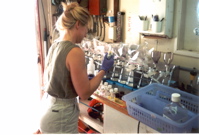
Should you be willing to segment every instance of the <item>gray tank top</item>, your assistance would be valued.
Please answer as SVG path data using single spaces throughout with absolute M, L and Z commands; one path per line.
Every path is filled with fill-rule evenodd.
M 80 47 L 68 41 L 62 41 L 60 42 L 54 43 L 50 48 L 46 59 L 46 63 L 44 76 L 45 90 L 49 94 L 54 97 L 61 98 L 69 99 L 72 98 L 77 97 L 77 94 L 74 88 L 71 78 L 70 73 L 67 68 L 66 65 L 66 58 L 71 49 L 75 47 Z

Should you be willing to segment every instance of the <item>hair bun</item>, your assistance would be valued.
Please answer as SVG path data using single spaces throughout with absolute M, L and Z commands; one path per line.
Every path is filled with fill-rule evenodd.
M 79 6 L 80 5 L 76 2 L 70 2 L 66 4 L 67 3 L 62 2 L 63 10 L 66 11 L 70 11 L 74 9 L 74 8 Z

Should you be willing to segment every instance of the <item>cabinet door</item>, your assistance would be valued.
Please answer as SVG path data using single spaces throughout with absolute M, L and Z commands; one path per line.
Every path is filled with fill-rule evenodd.
M 135 133 L 137 130 L 138 121 L 129 116 L 118 111 L 113 108 L 106 105 L 104 105 L 104 133 Z
M 104 133 L 129 133 L 160 133 L 155 130 L 149 127 L 133 118 L 128 115 L 125 114 L 121 112 L 114 109 L 115 108 L 110 107 L 105 104 L 104 105 Z

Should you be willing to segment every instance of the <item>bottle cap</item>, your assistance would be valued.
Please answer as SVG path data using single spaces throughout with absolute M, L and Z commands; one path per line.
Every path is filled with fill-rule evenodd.
M 112 88 L 108 91 L 111 93 L 113 93 L 113 89 Z
M 114 92 L 117 93 L 118 92 L 118 88 L 114 88 Z
M 171 97 L 171 101 L 174 102 L 180 102 L 180 97 L 182 96 L 178 93 L 173 93 Z
M 104 82 L 104 85 L 108 86 L 108 82 Z
M 108 85 L 108 88 L 111 89 L 112 87 L 112 85 Z

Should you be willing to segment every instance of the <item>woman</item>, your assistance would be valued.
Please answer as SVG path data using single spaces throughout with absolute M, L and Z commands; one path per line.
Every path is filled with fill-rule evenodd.
M 56 23 L 56 28 L 59 32 L 59 40 L 51 46 L 48 55 L 46 63 L 45 72 L 45 93 L 42 100 L 43 107 L 42 108 L 42 117 L 40 123 L 40 131 L 45 134 L 46 133 L 78 133 L 78 122 L 79 110 L 76 98 L 78 96 L 82 99 L 88 99 L 97 88 L 99 85 L 106 71 L 110 69 L 113 65 L 114 61 L 112 55 L 110 59 L 106 59 L 106 54 L 102 63 L 102 68 L 96 76 L 90 80 L 88 78 L 85 60 L 85 55 L 81 48 L 74 44 L 76 43 L 80 43 L 86 35 L 88 31 L 88 25 L 90 21 L 90 16 L 88 11 L 82 7 L 79 6 L 77 2 L 72 2 L 67 5 L 63 2 L 62 4 L 64 11 L 58 19 Z

